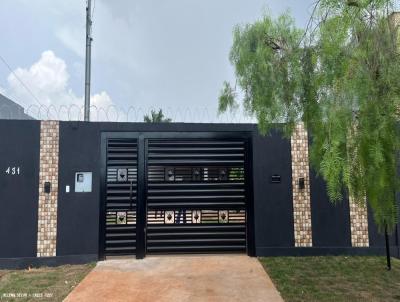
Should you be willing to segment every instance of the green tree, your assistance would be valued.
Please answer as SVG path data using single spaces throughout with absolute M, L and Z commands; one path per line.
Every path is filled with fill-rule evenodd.
M 170 118 L 166 118 L 163 113 L 161 108 L 159 110 L 157 113 L 155 110 L 151 110 L 150 115 L 145 115 L 144 118 L 144 122 L 151 123 L 167 123 L 172 122 L 172 119 Z
M 288 12 L 275 19 L 267 14 L 260 20 L 248 25 L 234 27 L 233 44 L 230 54 L 230 61 L 235 67 L 237 84 L 244 93 L 243 103 L 246 110 L 257 118 L 260 131 L 266 134 L 273 123 L 281 123 L 285 134 L 290 136 L 296 123 L 303 122 L 311 134 L 310 156 L 312 165 L 327 183 L 328 195 L 333 203 L 341 200 L 343 192 L 353 197 L 356 202 L 362 203 L 366 197 L 373 211 L 374 218 L 381 231 L 386 227 L 392 232 L 397 221 L 397 211 L 395 194 L 399 189 L 399 178 L 397 174 L 397 160 L 400 146 L 399 133 L 400 83 L 399 79 L 400 61 L 398 30 L 392 21 L 393 1 L 383 0 L 319 0 L 316 5 L 306 30 L 297 29 Z M 219 110 L 223 112 L 238 102 L 236 88 L 225 82 L 219 100 Z

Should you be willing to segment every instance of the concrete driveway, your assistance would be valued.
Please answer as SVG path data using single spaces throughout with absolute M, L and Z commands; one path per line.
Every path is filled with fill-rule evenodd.
M 136 301 L 141 302 L 166 301 L 170 302 L 181 301 L 188 301 L 192 302 L 203 301 L 284 301 L 257 259 L 240 255 L 224 255 L 218 256 L 175 256 L 147 257 L 143 260 L 127 259 L 109 260 L 98 263 L 96 267 L 73 291 L 64 301 L 75 301 L 95 302 L 108 301 Z

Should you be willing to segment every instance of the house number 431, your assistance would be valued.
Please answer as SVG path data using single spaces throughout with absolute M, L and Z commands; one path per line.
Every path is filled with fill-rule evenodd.
M 9 175 L 19 175 L 20 173 L 20 167 L 8 167 L 5 171 L 6 174 Z

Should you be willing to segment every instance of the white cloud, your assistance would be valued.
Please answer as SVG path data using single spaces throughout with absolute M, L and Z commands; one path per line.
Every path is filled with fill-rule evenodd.
M 17 100 L 20 100 L 27 104 L 38 103 L 39 102 L 46 106 L 52 105 L 57 106 L 78 103 L 78 99 L 68 87 L 69 74 L 68 73 L 66 64 L 62 59 L 57 57 L 53 52 L 48 50 L 42 53 L 40 59 L 28 68 L 18 68 L 8 76 L 9 94 L 16 97 Z M 38 100 L 37 102 L 33 96 L 29 93 L 28 88 Z M 22 81 L 28 89 L 25 88 L 20 81 Z
M 66 47 L 70 49 L 75 53 L 81 58 L 83 59 L 85 56 L 85 38 L 84 33 L 81 28 L 77 27 L 76 28 L 64 26 L 56 30 L 55 34 L 56 36 Z
M 99 108 L 103 108 L 106 109 L 114 105 L 112 100 L 110 96 L 104 91 L 100 92 L 102 93 L 96 94 L 91 96 L 91 106 Z
M 51 117 L 61 119 L 68 118 L 67 115 L 69 109 L 73 107 L 75 119 L 82 110 L 83 104 L 83 96 L 77 96 L 72 90 L 69 85 L 69 75 L 65 61 L 55 55 L 53 51 L 47 50 L 42 53 L 40 59 L 28 68 L 18 68 L 7 77 L 8 87 L 4 90 L 10 98 L 20 102 L 21 105 L 28 107 L 28 111 L 35 114 L 32 110 L 33 107 L 40 108 L 39 102 L 42 106 L 41 108 L 42 112 L 47 110 L 47 108 L 51 108 Z M 106 110 L 114 103 L 105 90 L 91 96 L 91 104 L 95 110 Z M 43 114 L 39 117 L 43 118 Z

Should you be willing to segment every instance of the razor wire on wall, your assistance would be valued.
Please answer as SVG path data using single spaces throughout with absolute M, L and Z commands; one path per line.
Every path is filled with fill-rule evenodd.
M 170 118 L 172 122 L 195 123 L 254 123 L 255 119 L 241 109 L 226 112 L 222 114 L 218 114 L 216 108 L 210 109 L 206 107 L 172 107 L 162 108 L 150 107 L 146 108 L 140 107 L 133 107 L 123 108 L 116 106 L 109 106 L 106 108 L 90 106 L 90 121 L 121 122 L 144 122 L 144 115 L 150 115 L 152 110 L 157 112 L 161 108 L 166 118 Z M 57 106 L 51 105 L 47 106 L 43 105 L 29 105 L 24 108 L 14 103 L 15 104 L 0 104 L 0 119 L 26 119 L 49 120 L 72 121 L 83 121 L 84 113 L 84 107 L 76 105 L 65 105 Z

